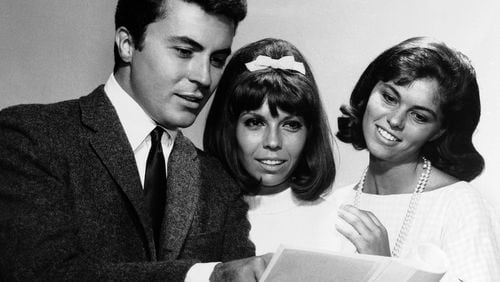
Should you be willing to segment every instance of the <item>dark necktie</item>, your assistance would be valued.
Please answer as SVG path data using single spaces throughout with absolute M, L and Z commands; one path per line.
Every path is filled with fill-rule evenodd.
M 144 190 L 146 203 L 152 220 L 152 225 L 157 256 L 159 255 L 160 243 L 160 231 L 164 212 L 166 197 L 166 178 L 165 161 L 161 144 L 161 138 L 164 130 L 158 126 L 151 132 L 151 148 L 148 155 L 146 167 Z

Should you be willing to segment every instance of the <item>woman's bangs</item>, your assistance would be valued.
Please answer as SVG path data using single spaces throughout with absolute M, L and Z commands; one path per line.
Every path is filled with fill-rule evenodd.
M 230 100 L 230 106 L 231 116 L 236 120 L 242 112 L 250 111 L 259 109 L 263 103 L 266 97 L 266 93 L 263 86 L 256 83 L 252 83 L 247 80 L 243 80 L 236 84 L 236 88 L 235 86 L 232 97 Z
M 250 75 L 235 83 L 232 101 L 240 101 L 237 103 L 232 102 L 231 107 L 233 116 L 237 119 L 242 112 L 256 110 L 260 108 L 267 99 L 271 116 L 278 116 L 278 109 L 288 113 L 300 116 L 307 117 L 310 110 L 313 106 L 312 100 L 308 93 L 313 90 L 305 78 L 302 79 L 297 76 L 292 76 L 288 73 L 283 73 L 279 70 L 272 70 L 265 74 L 254 75 Z

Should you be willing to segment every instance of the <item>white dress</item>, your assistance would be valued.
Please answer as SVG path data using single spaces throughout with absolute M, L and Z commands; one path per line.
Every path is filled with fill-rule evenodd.
M 431 243 L 442 249 L 447 255 L 450 265 L 448 273 L 442 279 L 446 281 L 456 281 L 457 277 L 464 281 L 500 281 L 500 223 L 489 204 L 481 197 L 480 193 L 467 182 L 457 182 L 457 183 L 438 189 L 422 193 L 410 232 L 399 255 L 403 258 L 409 256 L 412 248 L 424 243 Z M 411 194 L 381 195 L 368 194 L 362 193 L 360 197 L 359 208 L 371 211 L 381 222 L 387 230 L 391 249 L 399 233 L 411 198 Z M 328 196 L 328 202 L 334 203 L 337 207 L 342 204 L 353 204 L 355 194 L 354 185 L 337 189 Z M 347 239 L 342 238 L 342 245 L 339 250 L 346 252 L 354 252 L 355 248 Z
M 321 198 L 313 202 L 309 202 L 300 200 L 295 197 L 291 189 L 287 189 L 279 193 L 271 195 L 245 196 L 245 200 L 249 205 L 248 218 L 251 225 L 250 238 L 256 246 L 256 254 L 259 255 L 276 251 L 280 244 L 284 244 L 290 246 L 311 249 L 315 249 L 338 250 L 340 246 L 340 240 L 338 232 L 336 232 L 333 222 L 336 213 L 332 204 Z

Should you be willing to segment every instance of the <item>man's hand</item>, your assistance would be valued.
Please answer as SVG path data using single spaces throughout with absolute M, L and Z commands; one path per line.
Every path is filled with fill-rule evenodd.
M 210 277 L 211 282 L 243 281 L 258 281 L 272 257 L 272 253 L 267 254 L 233 261 L 231 261 L 224 263 L 220 263 L 216 265 Z

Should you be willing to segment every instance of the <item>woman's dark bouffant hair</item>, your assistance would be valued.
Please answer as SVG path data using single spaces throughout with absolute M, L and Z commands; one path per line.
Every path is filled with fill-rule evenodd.
M 435 79 L 439 86 L 439 92 L 440 106 L 444 117 L 443 128 L 447 130 L 438 138 L 425 144 L 420 153 L 430 160 L 435 167 L 461 180 L 470 181 L 479 175 L 484 167 L 484 159 L 477 151 L 472 143 L 472 137 L 480 118 L 480 102 L 479 91 L 475 72 L 468 58 L 461 53 L 448 47 L 444 43 L 424 37 L 416 37 L 404 41 L 385 51 L 374 60 L 362 74 L 351 95 L 349 105 L 343 105 L 340 109 L 344 116 L 338 118 L 339 131 L 336 136 L 343 142 L 350 143 L 358 150 L 365 149 L 366 145 L 362 129 L 362 122 L 368 99 L 375 85 L 380 81 L 386 82 L 391 81 L 398 85 L 408 85 L 417 79 L 428 78 Z
M 308 63 L 300 52 L 290 43 L 283 40 L 268 38 L 250 44 L 237 51 L 229 62 L 222 76 L 207 118 L 204 134 L 204 149 L 219 158 L 226 168 L 241 185 L 246 194 L 254 195 L 258 193 L 260 180 L 252 177 L 244 168 L 238 160 L 238 150 L 236 136 L 236 127 L 241 112 L 256 110 L 260 108 L 266 99 L 272 115 L 277 116 L 277 109 L 302 117 L 308 130 L 307 138 L 299 161 L 291 177 L 291 189 L 297 197 L 303 200 L 315 200 L 332 184 L 335 176 L 335 167 L 332 149 L 332 136 L 322 104 L 317 86 Z M 292 55 L 297 62 L 303 62 L 305 69 L 305 75 L 295 71 L 269 68 L 252 72 L 247 69 L 245 64 L 256 59 L 260 54 L 276 59 Z

